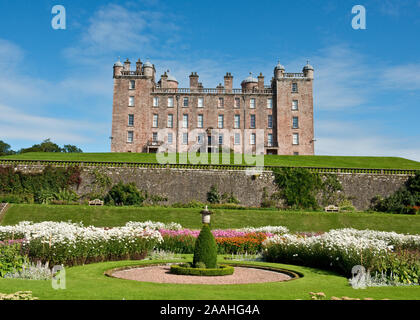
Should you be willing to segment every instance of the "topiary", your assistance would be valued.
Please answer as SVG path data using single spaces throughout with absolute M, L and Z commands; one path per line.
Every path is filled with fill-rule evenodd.
M 195 244 L 193 263 L 193 266 L 196 267 L 198 266 L 200 262 L 205 264 L 206 268 L 217 268 L 217 244 L 215 239 L 210 229 L 209 225 L 204 224 L 198 237 Z

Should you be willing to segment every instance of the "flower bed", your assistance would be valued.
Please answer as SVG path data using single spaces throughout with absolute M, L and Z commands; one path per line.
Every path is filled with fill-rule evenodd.
M 408 253 L 408 249 L 418 253 L 420 249 L 420 236 L 404 235 L 391 232 L 381 232 L 369 230 L 342 229 L 330 231 L 320 235 L 310 236 L 286 234 L 274 236 L 266 239 L 263 243 L 264 252 L 263 256 L 266 261 L 295 264 L 331 270 L 350 276 L 354 266 L 361 265 L 371 272 L 384 273 L 405 283 L 418 283 L 420 276 L 420 263 L 416 256 Z M 398 254 L 404 250 L 405 254 Z
M 212 233 L 216 239 L 219 254 L 232 254 L 243 253 L 256 254 L 262 250 L 262 242 L 268 237 L 274 236 L 276 234 L 285 234 L 288 230 L 284 227 L 270 227 L 252 228 L 247 228 L 232 230 L 233 229 L 223 230 L 213 230 Z M 162 243 L 158 244 L 158 249 L 178 253 L 191 254 L 194 250 L 195 240 L 198 236 L 200 231 L 198 230 L 183 229 L 173 230 L 161 229 L 160 232 L 164 240 Z
M 130 259 L 142 259 L 147 253 L 147 251 L 153 249 L 156 244 L 162 241 L 162 235 L 156 230 L 157 226 L 150 225 L 150 223 L 129 223 L 125 226 L 121 227 L 106 229 L 89 226 L 85 228 L 82 224 L 59 222 L 45 222 L 33 224 L 30 222 L 22 222 L 17 225 L 11 226 L 0 227 L 0 240 L 6 240 L 18 238 L 25 238 L 22 242 L 22 251 L 32 260 L 36 261 L 49 262 L 50 265 L 59 264 L 72 265 L 111 260 Z

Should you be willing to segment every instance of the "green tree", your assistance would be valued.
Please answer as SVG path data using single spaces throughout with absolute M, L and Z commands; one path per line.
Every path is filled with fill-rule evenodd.
M 68 153 L 82 153 L 83 151 L 79 148 L 77 146 L 71 145 L 64 145 L 63 149 L 62 150 L 63 152 Z
M 196 241 L 195 245 L 193 262 L 193 266 L 197 268 L 197 264 L 201 263 L 205 264 L 206 268 L 217 268 L 217 244 L 215 239 L 210 229 L 209 225 L 204 224 Z
M 0 141 L 0 156 L 14 154 L 15 152 L 9 148 L 11 148 L 11 146 L 10 145 L 1 140 Z

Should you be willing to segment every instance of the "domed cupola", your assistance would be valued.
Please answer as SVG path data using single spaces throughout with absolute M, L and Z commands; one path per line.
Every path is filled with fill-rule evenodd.
M 314 70 L 313 66 L 310 65 L 308 60 L 307 63 L 303 68 L 303 73 L 304 77 L 306 77 L 312 79 L 314 78 Z
M 251 90 L 256 87 L 258 86 L 258 79 L 253 77 L 251 72 L 250 71 L 250 75 L 245 79 L 241 82 L 241 85 L 243 90 Z

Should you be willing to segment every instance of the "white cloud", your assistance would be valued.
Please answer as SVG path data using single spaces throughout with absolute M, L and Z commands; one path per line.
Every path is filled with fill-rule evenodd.
M 379 134 L 376 130 L 362 125 L 355 124 L 354 122 L 333 120 L 329 121 L 315 121 L 315 131 L 316 135 L 315 152 L 318 155 L 337 155 L 360 156 L 385 156 L 402 157 L 418 161 L 420 161 L 420 136 L 403 138 L 390 135 Z
M 415 90 L 420 90 L 420 63 L 413 63 L 411 64 L 392 66 L 384 70 L 382 76 L 379 78 L 384 86 L 390 89 Z
M 98 123 L 91 123 L 83 121 L 62 119 L 50 117 L 43 117 L 25 113 L 9 106 L 0 105 L 0 113 L 2 116 L 0 119 L 0 140 L 16 139 L 21 140 L 40 141 L 50 137 L 54 141 L 65 143 L 77 143 L 93 141 L 93 136 L 102 134 L 106 134 L 108 129 L 106 125 Z

